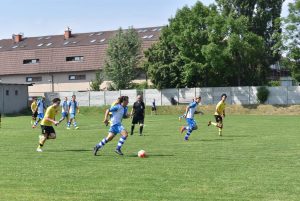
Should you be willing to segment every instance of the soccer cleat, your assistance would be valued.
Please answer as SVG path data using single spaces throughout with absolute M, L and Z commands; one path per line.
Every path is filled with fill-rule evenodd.
M 178 120 L 181 121 L 182 117 L 181 119 L 181 115 L 180 117 L 179 115 Z
M 78 130 L 79 128 L 80 127 L 75 127 L 75 130 Z
M 94 156 L 96 156 L 98 151 L 101 147 L 98 145 L 97 144 L 94 148 Z
M 209 121 L 208 124 L 209 127 L 211 125 L 211 121 Z
M 120 149 L 116 149 L 115 152 L 119 155 L 124 155 Z
M 186 130 L 185 126 L 182 126 L 180 129 L 181 134 Z
M 184 138 L 184 141 L 188 141 L 189 139 L 188 138 Z
M 44 151 L 40 148 L 37 148 L 36 151 L 38 152 L 42 152 Z
M 36 125 L 32 125 L 33 130 L 35 127 L 36 129 Z

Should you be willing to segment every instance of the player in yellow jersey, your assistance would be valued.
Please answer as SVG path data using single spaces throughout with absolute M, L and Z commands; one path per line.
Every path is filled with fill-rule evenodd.
M 215 116 L 216 122 L 212 122 L 210 121 L 208 122 L 208 126 L 212 125 L 211 124 L 217 127 L 218 129 L 219 127 L 219 136 L 222 136 L 223 122 L 223 118 L 225 118 L 225 109 L 226 103 L 225 103 L 227 96 L 226 94 L 222 94 L 221 97 L 221 101 L 217 104 L 216 109 L 214 116 Z
M 54 129 L 52 125 L 54 124 L 56 127 L 59 123 L 59 122 L 55 120 L 55 116 L 58 112 L 61 100 L 58 98 L 54 98 L 52 101 L 52 105 L 47 108 L 45 115 L 41 122 L 42 135 L 39 136 L 39 146 L 38 146 L 36 151 L 38 152 L 42 152 L 42 148 L 47 139 L 54 139 L 56 138 L 56 134 Z
M 31 124 L 32 124 L 36 121 L 37 113 L 38 115 L 37 110 L 37 100 L 34 96 L 33 101 L 31 105 L 32 117 Z

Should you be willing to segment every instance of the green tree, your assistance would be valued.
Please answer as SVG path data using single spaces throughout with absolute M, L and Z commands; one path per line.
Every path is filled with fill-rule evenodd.
M 100 86 L 103 81 L 104 81 L 104 78 L 103 73 L 102 75 L 100 71 L 97 71 L 96 74 L 95 79 L 91 81 L 90 85 L 90 89 L 93 91 L 100 91 Z
M 135 76 L 134 70 L 138 65 L 140 59 L 141 47 L 141 42 L 138 36 L 138 33 L 132 28 L 127 29 L 129 30 L 124 31 L 120 28 L 114 37 L 110 39 L 107 51 L 107 58 L 105 62 L 105 70 L 106 74 L 110 80 L 112 80 L 116 87 L 116 89 L 125 89 L 130 87 L 130 83 Z
M 287 51 L 287 55 L 288 62 L 285 62 L 290 64 L 290 66 L 293 78 L 300 82 L 300 0 L 295 0 L 294 2 L 289 4 L 289 14 L 285 20 L 285 30 L 284 36 L 286 47 L 285 47 Z
M 280 48 L 277 44 L 281 42 L 281 34 L 282 30 L 280 24 L 280 17 L 282 6 L 284 0 L 216 0 L 224 15 L 228 16 L 233 13 L 236 17 L 245 16 L 249 20 L 248 27 L 250 31 L 260 36 L 264 39 L 265 59 L 266 60 L 264 65 L 266 68 L 280 60 Z

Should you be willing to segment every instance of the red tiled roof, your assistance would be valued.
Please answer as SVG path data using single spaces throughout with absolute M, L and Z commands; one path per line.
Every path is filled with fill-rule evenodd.
M 32 74 L 39 73 L 62 72 L 82 71 L 89 70 L 96 70 L 103 67 L 105 59 L 107 46 L 108 46 L 108 41 L 117 31 L 102 31 L 100 32 L 82 33 L 72 34 L 72 37 L 66 40 L 64 39 L 64 35 L 57 35 L 23 38 L 21 42 L 14 43 L 13 39 L 8 39 L 0 40 L 0 75 L 17 74 Z M 146 28 L 136 29 L 142 41 L 142 49 L 144 50 L 149 48 L 154 42 L 158 41 L 160 33 L 161 27 L 152 27 Z M 67 62 L 65 58 L 69 56 L 83 56 L 84 60 L 80 62 Z M 33 64 L 23 64 L 24 59 L 39 59 L 39 63 Z

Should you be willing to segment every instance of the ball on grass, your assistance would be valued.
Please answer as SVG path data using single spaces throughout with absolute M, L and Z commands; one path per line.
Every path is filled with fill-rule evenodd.
M 143 158 L 145 158 L 147 156 L 145 151 L 144 150 L 140 150 L 138 153 L 138 157 Z

